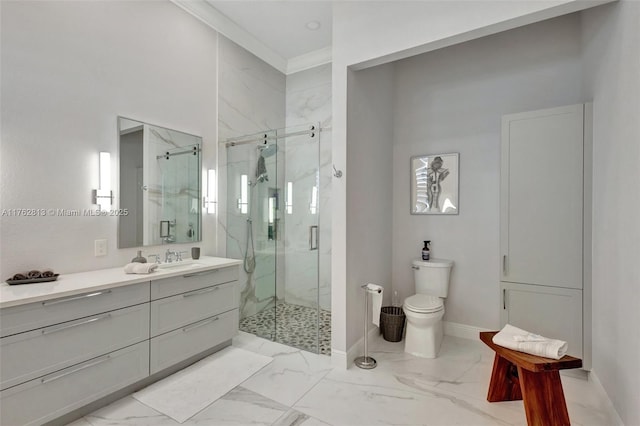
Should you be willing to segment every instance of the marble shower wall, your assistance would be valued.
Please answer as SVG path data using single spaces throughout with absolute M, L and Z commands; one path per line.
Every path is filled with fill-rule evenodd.
M 286 79 L 286 128 L 298 127 L 312 123 L 320 123 L 322 129 L 319 148 L 316 143 L 310 143 L 308 137 L 298 137 L 287 140 L 285 180 L 293 182 L 294 206 L 292 214 L 285 214 L 285 241 L 286 251 L 284 297 L 286 302 L 306 306 L 314 307 L 318 304 L 317 283 L 315 273 L 317 260 L 319 272 L 319 301 L 321 309 L 331 310 L 330 280 L 331 268 L 331 181 L 332 175 L 331 152 L 331 64 L 327 64 L 289 75 Z M 309 225 L 319 224 L 319 251 L 309 251 L 308 241 Z M 314 184 L 319 186 L 319 206 L 316 218 L 308 207 L 311 195 L 311 188 Z
M 330 310 L 330 258 L 331 112 L 331 64 L 325 65 L 286 76 L 221 35 L 219 43 L 219 141 L 273 129 L 296 127 L 313 123 L 321 123 L 320 143 L 309 144 L 307 136 L 279 140 L 278 154 L 265 158 L 269 181 L 252 187 L 249 193 L 252 213 L 256 269 L 251 275 L 240 269 L 240 279 L 243 284 L 241 298 L 241 318 L 250 316 L 272 305 L 276 296 L 291 303 L 314 307 L 318 304 L 318 282 L 315 272 L 319 267 L 320 293 L 319 298 L 321 309 Z M 240 194 L 240 175 L 245 174 L 253 181 L 258 154 L 254 143 L 226 149 L 223 144 L 218 146 L 218 230 L 219 252 L 233 258 L 243 259 L 246 252 L 248 227 L 247 218 L 236 205 Z M 284 224 L 276 241 L 268 240 L 268 229 L 263 219 L 267 192 L 279 187 L 280 208 L 279 212 L 280 224 Z M 294 181 L 294 204 L 303 208 L 294 208 L 292 216 L 284 210 L 286 181 Z M 319 224 L 319 251 L 308 251 L 309 224 Z M 309 209 L 311 189 L 314 185 L 319 186 L 318 212 L 314 215 Z M 317 159 L 319 154 L 320 160 L 319 174 Z
M 225 37 L 219 36 L 218 100 L 218 141 L 272 129 L 283 128 L 285 124 L 285 75 L 275 69 Z M 243 214 L 237 206 L 237 200 L 240 196 L 240 176 L 245 173 L 250 180 L 255 180 L 254 175 L 257 158 L 256 144 L 247 144 L 226 149 L 223 144 L 218 146 L 218 252 L 232 258 L 243 259 L 246 251 L 247 231 L 247 214 Z M 282 253 L 282 241 L 266 242 L 266 229 L 256 215 L 264 208 L 256 202 L 265 198 L 264 192 L 271 186 L 282 185 L 281 179 L 276 180 L 275 169 L 276 155 L 265 159 L 270 179 L 269 183 L 259 184 L 249 192 L 252 205 L 254 221 L 253 228 L 256 258 L 256 270 L 249 275 L 240 267 L 241 297 L 240 318 L 252 315 L 275 303 L 274 286 L 277 277 L 283 277 L 284 261 L 283 256 L 275 257 L 275 253 Z M 279 279 L 277 293 L 282 294 L 285 280 Z

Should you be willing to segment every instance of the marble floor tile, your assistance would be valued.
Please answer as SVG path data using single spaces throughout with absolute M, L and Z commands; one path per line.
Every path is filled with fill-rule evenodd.
M 176 426 L 180 424 L 172 419 L 158 412 L 136 400 L 131 396 L 127 396 L 84 417 L 84 419 L 93 426 Z
M 85 418 L 81 418 L 71 423 L 67 424 L 67 426 L 92 426 Z
M 498 407 L 482 401 L 461 398 L 446 392 L 438 391 L 434 388 L 417 391 L 401 390 L 385 386 L 356 384 L 338 381 L 326 378 L 321 381 L 299 401 L 294 405 L 294 409 L 335 426 L 344 425 L 354 426 L 359 425 L 494 425 L 513 425 L 527 423 L 516 412 L 505 407 Z
M 594 384 L 584 379 L 561 376 L 569 416 L 573 425 L 595 426 L 619 424 L 616 418 L 610 418 L 606 399 L 597 390 Z
M 437 359 L 421 359 L 404 353 L 402 343 L 385 342 L 379 335 L 370 339 L 370 355 L 377 359 L 378 367 L 372 370 L 363 370 L 353 366 L 347 370 L 331 368 L 329 357 L 306 352 L 241 332 L 233 341 L 233 346 L 274 358 L 271 363 L 188 420 L 185 425 L 212 425 L 336 426 L 379 425 L 527 425 L 522 401 L 490 403 L 485 400 L 495 353 L 478 341 L 446 336 Z M 594 383 L 580 378 L 562 376 L 567 405 L 572 424 L 580 426 L 602 426 L 616 424 L 608 415 L 607 399 L 600 393 Z M 135 425 L 178 425 L 175 421 L 144 405 L 129 396 L 76 422 L 72 426 Z
M 283 416 L 289 409 L 288 407 L 241 387 L 237 387 L 219 399 L 183 424 L 188 426 L 201 425 L 230 426 L 253 425 L 270 425 L 279 418 Z
M 134 398 L 181 423 L 192 417 L 196 414 L 233 389 L 260 369 L 272 362 L 272 358 L 239 348 L 231 346 L 209 356 L 186 368 L 133 394 Z
M 241 384 L 244 387 L 290 407 L 331 370 L 331 362 L 329 357 L 300 350 L 294 352 L 283 352 L 270 355 L 275 360 Z
M 295 410 L 290 410 L 277 420 L 272 426 L 332 426 L 326 423 L 302 413 Z

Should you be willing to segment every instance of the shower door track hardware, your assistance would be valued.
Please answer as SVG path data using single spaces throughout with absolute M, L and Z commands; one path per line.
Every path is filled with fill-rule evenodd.
M 308 135 L 313 138 L 316 134 L 316 132 L 321 132 L 323 129 L 317 126 L 313 125 L 307 130 L 299 131 L 295 132 L 287 133 L 280 135 L 268 135 L 261 133 L 259 137 L 254 135 L 250 136 L 244 136 L 237 138 L 231 138 L 219 143 L 224 144 L 226 148 L 250 143 L 262 143 L 266 144 L 270 140 L 275 140 L 283 138 L 301 135 Z
M 187 154 L 198 155 L 196 154 L 202 151 L 199 147 L 194 147 L 194 148 L 190 150 L 186 150 L 173 153 L 168 152 L 168 151 L 163 155 L 157 155 L 155 159 L 159 159 L 164 158 L 168 160 L 169 158 L 173 156 L 177 156 Z

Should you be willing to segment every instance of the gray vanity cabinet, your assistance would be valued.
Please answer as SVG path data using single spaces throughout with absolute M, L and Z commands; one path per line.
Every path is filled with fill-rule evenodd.
M 147 377 L 148 373 L 149 344 L 145 341 L 56 372 L 35 380 L 30 381 L 2 391 L 2 410 L 0 424 L 10 426 L 40 425 L 56 418 Z
M 40 328 L 92 315 L 98 313 L 107 312 L 124 307 L 149 302 L 149 282 L 137 285 L 132 285 L 110 289 L 99 290 L 86 293 L 17 306 L 0 310 L 0 333 L 2 337 Z
M 236 334 L 239 320 L 238 309 L 235 309 L 219 314 L 155 337 L 150 340 L 150 372 L 153 374 L 189 358 L 192 356 L 230 340 Z
M 239 305 L 238 268 L 234 267 L 193 273 L 187 273 L 181 276 L 151 282 L 151 314 L 150 367 L 151 375 L 168 367 L 215 346 L 230 340 L 237 332 L 239 319 L 238 310 Z
M 0 351 L 2 355 L 1 376 L 2 389 L 54 372 L 73 365 L 148 339 L 149 333 L 148 323 L 149 304 L 143 304 L 98 314 L 3 338 L 0 342 Z
M 0 421 L 1 425 L 37 425 L 42 424 L 144 378 L 149 375 L 149 282 L 129 286 L 94 292 L 2 309 L 2 324 L 3 336 L 0 340 L 2 384 Z M 34 323 L 41 327 L 30 330 Z M 17 323 L 24 318 L 22 326 Z M 9 334 L 17 330 L 21 333 Z
M 229 343 L 238 330 L 239 316 L 238 266 L 200 269 L 177 276 L 5 308 L 0 310 L 0 425 L 39 425 L 56 419 L 101 398 L 128 387 L 144 386 L 175 371 L 182 361 L 192 362 Z

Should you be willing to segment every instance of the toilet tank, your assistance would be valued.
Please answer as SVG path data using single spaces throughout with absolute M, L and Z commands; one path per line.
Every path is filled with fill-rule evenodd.
M 414 271 L 414 281 L 416 294 L 425 294 L 443 298 L 447 298 L 451 268 L 453 265 L 453 261 L 444 259 L 432 259 L 428 261 L 416 260 L 412 261 L 412 267 Z

